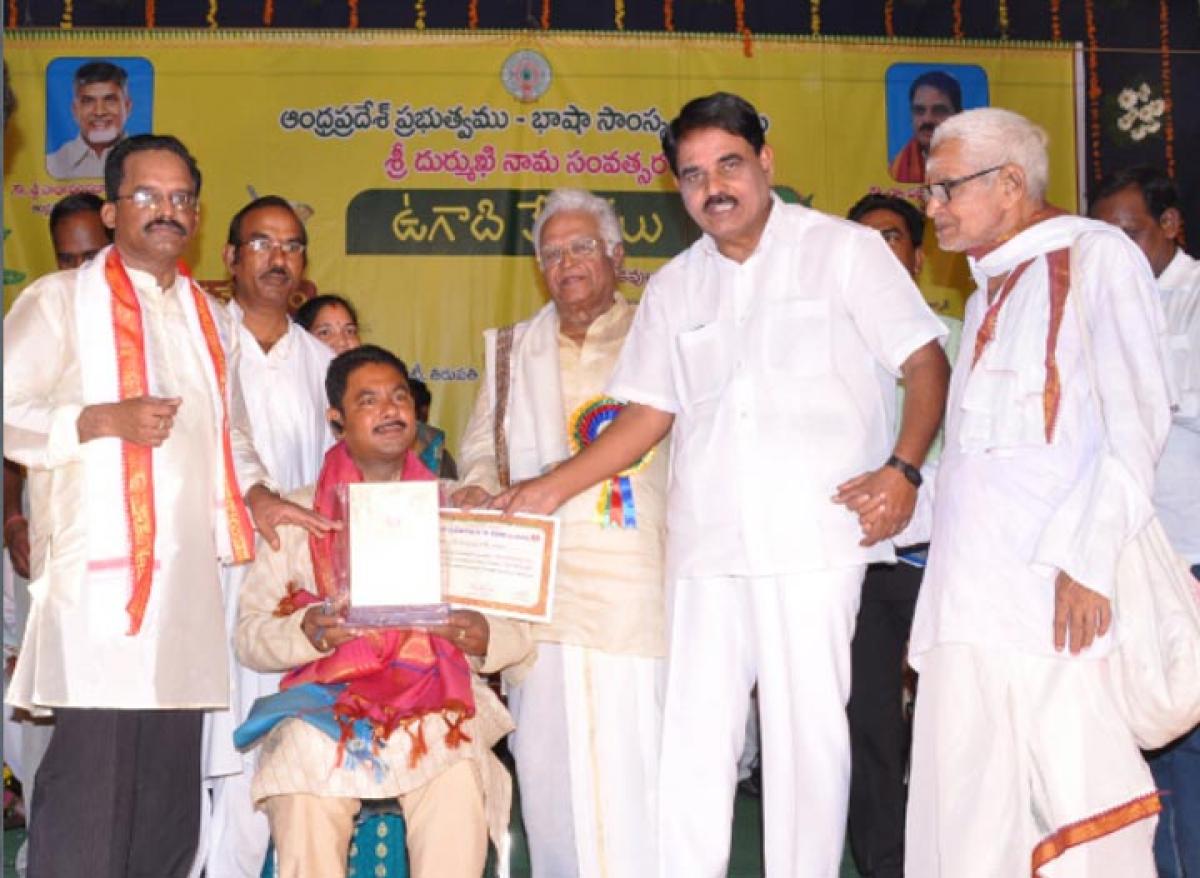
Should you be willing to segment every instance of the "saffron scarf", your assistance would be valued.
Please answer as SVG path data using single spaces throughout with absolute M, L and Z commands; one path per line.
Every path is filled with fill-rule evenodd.
M 129 618 L 129 636 L 140 633 L 153 582 L 156 524 L 153 481 L 153 448 L 122 440 L 121 451 L 125 519 L 128 536 L 128 556 L 132 579 L 131 595 L 126 607 Z M 253 529 L 234 472 L 228 412 L 228 363 L 206 296 L 181 261 L 177 271 L 187 279 L 192 301 L 183 303 L 185 311 L 193 310 L 213 369 L 209 376 L 220 402 L 218 423 L 223 465 L 223 505 L 234 564 L 253 559 Z M 132 283 L 116 247 L 109 247 L 104 260 L 104 277 L 110 291 L 112 329 L 116 355 L 117 398 L 122 401 L 147 395 L 150 391 L 142 312 Z
M 1057 365 L 1057 344 L 1070 285 L 1070 248 L 1061 248 L 1045 253 L 1048 273 L 1049 305 L 1050 310 L 1044 360 L 1045 378 L 1042 403 L 1044 422 L 1045 441 L 1049 444 L 1053 439 L 1061 397 L 1061 383 Z M 1001 310 L 1023 274 L 1035 260 L 1030 257 L 1005 275 L 990 280 L 999 285 L 993 297 L 990 282 L 988 291 L 990 303 L 978 331 L 971 368 L 975 367 L 985 350 L 994 339 Z M 1050 205 L 1035 213 L 1030 221 L 1000 241 L 972 254 L 981 257 L 994 250 L 1016 235 L 1038 223 L 1065 214 L 1061 210 Z
M 340 730 L 339 765 L 348 744 L 366 728 L 370 730 L 372 750 L 377 750 L 397 728 L 403 728 L 412 740 L 410 764 L 414 766 L 427 750 L 420 722 L 426 715 L 440 713 L 447 723 L 446 744 L 452 748 L 469 739 L 461 725 L 475 713 L 470 666 L 461 650 L 445 639 L 418 629 L 374 629 L 336 648 L 333 653 L 289 672 L 280 684 L 281 690 L 312 684 L 340 687 L 331 708 Z M 282 601 L 278 612 L 285 615 L 324 599 L 334 600 L 339 594 L 340 560 L 344 555 L 336 543 L 344 531 L 334 531 L 308 537 L 318 595 L 296 588 Z M 314 510 L 335 521 L 347 520 L 340 486 L 362 481 L 362 475 L 342 441 L 327 451 L 314 496 Z M 434 475 L 410 449 L 406 454 L 401 480 L 434 480 Z

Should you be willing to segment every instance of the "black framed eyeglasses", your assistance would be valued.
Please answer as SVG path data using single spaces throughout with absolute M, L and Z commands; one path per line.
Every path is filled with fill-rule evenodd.
M 935 200 L 946 204 L 951 200 L 954 190 L 966 183 L 1001 169 L 1005 166 L 1003 164 L 984 169 L 974 173 L 929 184 L 918 189 L 925 200 Z

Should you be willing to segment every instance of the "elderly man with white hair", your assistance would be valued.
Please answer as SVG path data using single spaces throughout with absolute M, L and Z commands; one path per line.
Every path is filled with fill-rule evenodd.
M 534 876 L 600 876 L 640 878 L 656 873 L 652 792 L 657 776 L 665 634 L 663 582 L 667 448 L 653 448 L 631 467 L 560 507 L 560 548 L 553 622 L 529 626 L 537 652 L 507 673 L 509 705 L 518 728 L 511 737 Z M 462 445 L 463 488 L 454 499 L 466 505 L 481 505 L 510 483 L 539 475 L 591 443 L 623 407 L 604 392 L 637 310 L 616 289 L 623 254 L 620 224 L 610 203 L 583 190 L 559 189 L 548 197 L 532 231 L 537 257 L 551 301 L 527 321 L 486 333 L 486 375 Z
M 1155 466 L 1171 420 L 1162 356 L 1164 321 L 1150 269 L 1134 244 L 1112 226 L 1063 213 L 1046 204 L 1047 138 L 1042 129 L 1013 112 L 993 108 L 968 111 L 945 122 L 934 135 L 927 172 L 928 212 L 943 250 L 966 252 L 978 288 L 967 304 L 962 343 L 950 386 L 944 447 L 934 493 L 932 546 L 913 626 L 909 658 L 922 674 L 916 708 L 905 871 L 921 878 L 1022 875 L 1138 878 L 1155 874 L 1151 845 L 1159 803 L 1152 778 L 1115 706 L 1106 667 L 1121 620 L 1113 619 L 1112 600 L 1118 554 L 1149 519 Z

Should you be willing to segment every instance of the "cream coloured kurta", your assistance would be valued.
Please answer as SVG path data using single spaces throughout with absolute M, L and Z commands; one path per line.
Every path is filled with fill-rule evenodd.
M 337 766 L 337 742 L 303 720 L 292 718 L 283 721 L 263 739 L 251 792 L 257 803 L 270 796 L 300 793 L 359 798 L 391 798 L 417 788 L 459 760 L 472 759 L 481 776 L 490 834 L 500 840 L 507 827 L 511 798 L 511 780 L 490 748 L 513 728 L 509 715 L 493 692 L 476 676 L 473 681 L 476 715 L 462 726 L 471 741 L 450 749 L 445 743 L 446 723 L 439 715 L 422 719 L 422 732 L 429 749 L 413 769 L 409 764 L 411 743 L 404 730 L 396 730 L 379 753 L 384 770 L 378 777 L 369 766 Z M 263 546 L 242 587 L 235 641 L 236 654 L 243 664 L 259 672 L 284 672 L 323 657 L 300 628 L 306 608 L 281 617 L 274 614 L 291 584 L 317 594 L 307 531 L 288 525 L 280 529 L 281 547 L 277 552 Z M 531 645 L 503 621 L 493 622 L 488 659 L 480 669 L 487 673 L 526 653 Z M 295 493 L 290 499 L 311 509 L 312 488 Z
M 76 425 L 82 406 L 81 364 L 73 296 L 79 271 L 58 272 L 40 279 L 23 292 L 4 321 L 4 454 L 37 474 L 45 504 L 36 518 L 45 525 L 49 543 L 41 576 L 31 585 L 32 609 L 8 701 L 21 707 L 128 708 L 132 709 L 224 707 L 228 698 L 228 666 L 218 570 L 216 487 L 219 454 L 213 401 L 202 358 L 208 357 L 203 340 L 192 335 L 178 297 L 191 294 L 182 276 L 164 291 L 147 272 L 128 270 L 140 304 L 150 360 L 151 393 L 182 398 L 171 434 L 153 454 L 154 494 L 156 520 L 155 573 L 141 633 L 129 637 L 125 607 L 131 586 L 127 579 L 88 572 L 86 564 L 86 511 L 85 472 Z M 243 490 L 267 478 L 253 449 L 236 380 L 230 382 L 230 422 L 235 469 Z M 213 303 L 212 311 L 232 375 L 239 359 L 236 333 L 224 310 Z M 96 288 L 95 296 L 108 295 L 107 288 Z
M 531 627 L 535 640 L 575 644 L 615 653 L 657 657 L 665 654 L 665 601 L 663 587 L 663 558 L 665 539 L 665 490 L 669 468 L 666 442 L 656 448 L 644 468 L 630 476 L 637 521 L 635 529 L 604 526 L 597 511 L 602 488 L 598 485 L 572 498 L 557 511 L 560 523 L 559 553 L 553 621 Z M 572 416 L 589 401 L 602 397 L 638 307 L 617 293 L 612 307 L 591 324 L 581 345 L 559 332 L 556 307 L 550 302 L 534 317 L 518 325 L 514 336 L 510 398 L 506 427 L 514 480 L 530 477 L 570 455 L 568 436 Z M 486 333 L 487 372 L 462 442 L 460 470 L 462 484 L 479 486 L 493 493 L 499 490 L 493 435 L 495 404 L 495 331 Z M 534 411 L 532 418 L 522 418 L 521 411 Z M 554 435 L 535 436 L 536 431 Z
M 1154 492 L 1155 507 L 1174 548 L 1192 564 L 1200 564 L 1200 262 L 1180 249 L 1157 280 L 1166 318 L 1168 337 L 1167 367 L 1175 402 L 1171 428 L 1157 468 Z
M 896 435 L 890 413 L 901 366 L 915 350 L 947 332 L 877 231 L 773 198 L 771 212 L 754 253 L 740 264 L 723 256 L 707 235 L 658 271 L 649 283 L 609 387 L 611 394 L 675 414 L 671 443 L 672 473 L 668 503 L 668 568 L 670 577 L 770 576 L 895 559 L 890 542 L 862 548 L 859 517 L 831 500 L 840 482 L 884 465 Z
M 1054 581 L 1060 569 L 1093 591 L 1111 597 L 1118 554 L 1149 518 L 1155 465 L 1167 434 L 1170 413 L 1163 363 L 1164 320 L 1154 281 L 1140 252 L 1121 232 L 1103 223 L 1066 216 L 1039 222 L 970 265 L 979 288 L 967 302 L 962 345 L 953 371 L 947 408 L 946 439 L 935 484 L 931 549 L 912 628 L 910 658 L 918 669 L 922 654 L 942 644 L 965 644 L 1053 657 Z M 1074 245 L 1073 280 L 1058 338 L 1056 360 L 1062 390 L 1053 441 L 1046 443 L 1043 404 L 1045 350 L 1050 303 L 1045 253 Z M 1030 257 L 1035 257 L 999 313 L 994 340 L 972 369 L 978 331 L 986 311 L 988 278 L 1002 276 Z M 1104 417 L 1096 410 L 1082 348 L 1077 294 L 1089 329 Z M 1084 654 L 1092 658 L 1106 655 L 1119 633 L 1120 620 Z

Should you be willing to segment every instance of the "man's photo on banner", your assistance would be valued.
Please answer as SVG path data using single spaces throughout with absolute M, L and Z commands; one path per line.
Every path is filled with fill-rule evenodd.
M 924 182 L 925 160 L 934 129 L 946 119 L 965 110 L 989 105 L 987 74 L 980 66 L 972 65 L 915 63 L 897 63 L 888 68 L 885 79 L 887 111 L 889 175 L 897 182 L 918 184 Z
M 46 171 L 56 179 L 94 179 L 103 177 L 104 161 L 113 146 L 126 136 L 152 131 L 154 70 L 149 60 L 139 57 L 84 58 L 77 57 L 59 57 L 49 63 L 46 73 Z

